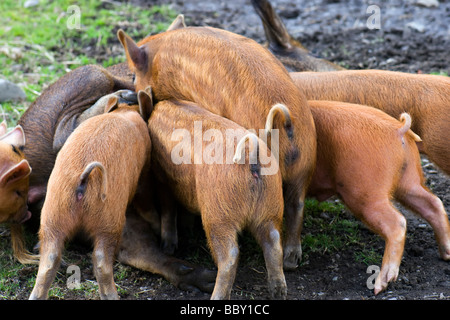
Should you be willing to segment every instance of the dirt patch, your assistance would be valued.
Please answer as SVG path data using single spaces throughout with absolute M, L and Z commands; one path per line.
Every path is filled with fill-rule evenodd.
M 392 1 L 381 4 L 381 30 L 369 30 L 365 24 L 370 15 L 365 12 L 369 5 L 367 1 L 349 1 L 316 0 L 304 2 L 281 0 L 272 0 L 272 4 L 283 18 L 289 31 L 317 56 L 328 59 L 350 69 L 361 69 L 374 68 L 417 73 L 444 72 L 449 73 L 450 68 L 448 51 L 450 47 L 449 22 L 450 2 L 440 1 L 439 6 L 430 8 L 420 6 L 411 1 Z M 305 252 L 298 270 L 285 273 L 288 289 L 288 299 L 348 299 L 352 300 L 371 299 L 383 300 L 424 299 L 450 299 L 450 263 L 440 260 L 431 226 L 405 211 L 408 222 L 407 238 L 398 281 L 390 285 L 387 291 L 375 297 L 367 287 L 367 281 L 371 274 L 367 272 L 368 264 L 355 257 L 355 252 L 361 252 L 369 248 L 382 256 L 385 242 L 358 222 L 359 242 L 349 244 L 341 251 Z M 231 0 L 224 2 L 200 0 L 133 0 L 134 4 L 145 6 L 170 3 L 176 11 L 184 14 L 188 25 L 206 25 L 223 28 L 252 38 L 261 43 L 265 42 L 262 26 L 249 1 Z M 116 278 L 125 269 L 126 276 L 117 281 L 122 299 L 149 299 L 154 300 L 209 299 L 210 295 L 205 293 L 181 291 L 157 275 L 116 264 L 115 269 Z M 261 253 L 245 234 L 241 240 L 241 254 L 238 272 L 232 295 L 232 299 L 269 299 L 266 283 L 266 273 Z M 182 245 L 177 254 L 182 258 L 213 267 L 198 220 L 194 230 L 181 236 Z M 423 158 L 428 185 L 443 201 L 448 213 L 450 208 L 450 179 Z M 95 280 L 89 261 L 90 250 L 71 245 L 66 252 L 66 259 L 80 266 L 83 282 Z M 25 279 L 36 272 L 37 268 L 29 267 L 22 272 Z M 79 295 L 67 290 L 65 299 L 79 299 Z M 304 228 L 304 234 L 318 232 L 313 228 Z M 28 298 L 29 292 L 22 292 L 19 297 Z M 333 216 L 324 216 L 325 221 L 332 222 Z M 354 219 L 350 213 L 345 213 L 347 219 Z M 95 294 L 84 298 L 99 299 Z M 59 275 L 59 279 L 65 279 L 67 275 Z M 113 51 L 121 50 L 119 46 L 115 46 Z
M 378 4 L 380 16 L 380 29 L 368 29 L 367 23 L 374 11 L 368 9 L 374 2 L 361 0 L 353 1 L 325 0 L 302 1 L 282 0 L 272 0 L 271 4 L 282 18 L 291 35 L 298 40 L 316 56 L 330 60 L 350 69 L 366 69 L 373 68 L 409 72 L 450 72 L 448 49 L 450 45 L 449 17 L 450 7 L 449 1 L 440 1 L 438 7 L 425 7 L 415 3 L 419 1 L 408 1 L 396 0 Z M 164 0 L 151 1 L 143 0 L 133 0 L 132 2 L 145 6 L 154 3 L 170 4 L 176 11 L 185 14 L 187 25 L 205 25 L 222 28 L 244 35 L 261 43 L 265 42 L 261 21 L 254 11 L 250 1 L 235 1 L 180 0 L 176 1 Z

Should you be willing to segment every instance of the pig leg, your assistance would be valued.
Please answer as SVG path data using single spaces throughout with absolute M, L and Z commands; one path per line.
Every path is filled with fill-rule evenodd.
M 217 264 L 218 270 L 215 287 L 210 300 L 222 300 L 226 299 L 229 300 L 231 295 L 231 291 L 235 278 L 237 269 L 239 252 L 236 236 L 225 232 L 223 226 L 220 228 L 211 228 L 207 234 L 208 242 L 212 252 L 213 257 Z
M 60 265 L 63 247 L 65 241 L 69 235 L 72 235 L 77 226 L 77 222 L 62 214 L 57 214 L 50 211 L 44 206 L 41 216 L 41 223 L 39 233 L 39 240 L 40 259 L 37 278 L 32 292 L 29 298 L 30 300 L 47 299 L 50 286 L 55 277 L 57 271 Z
M 301 234 L 303 223 L 303 211 L 305 196 L 304 192 L 302 195 L 286 198 L 284 202 L 285 214 L 284 212 L 285 220 L 286 234 L 284 246 L 284 270 L 295 270 L 298 265 L 298 261 L 300 261 L 302 256 L 301 239 Z M 287 190 L 297 189 L 299 187 L 288 187 L 290 186 L 282 188 L 285 195 Z
M 349 199 L 343 195 L 344 202 L 353 213 L 358 217 L 373 231 L 381 236 L 385 241 L 385 249 L 380 272 L 375 282 L 374 294 L 377 294 L 387 288 L 389 282 L 396 280 L 398 275 L 400 265 L 403 253 L 406 236 L 406 220 L 400 212 L 395 209 L 387 197 L 385 199 L 376 197 L 372 195 L 373 198 L 369 200 L 362 197 L 355 197 Z
M 252 228 L 252 232 L 262 248 L 268 274 L 269 291 L 273 299 L 286 299 L 287 293 L 287 288 L 283 270 L 283 252 L 282 250 L 280 232 L 270 222 L 266 228 Z
M 167 255 L 162 252 L 156 237 L 153 232 L 149 224 L 140 216 L 132 211 L 127 213 L 126 222 L 123 232 L 118 254 L 118 261 L 142 270 L 161 275 L 172 284 L 183 290 L 191 291 L 198 290 L 206 292 L 212 292 L 214 287 L 216 272 L 193 265 L 184 261 Z
M 211 298 L 211 300 L 219 300 L 230 299 L 232 287 L 235 279 L 237 268 L 239 252 L 237 241 L 237 227 L 239 222 L 235 220 L 231 221 L 224 221 L 227 219 L 219 219 L 224 215 L 209 209 L 207 215 L 202 211 L 202 221 L 210 250 L 218 269 L 215 285 Z
M 176 205 L 173 198 L 168 194 L 169 190 L 168 189 L 159 190 L 160 195 L 159 198 L 161 202 L 161 245 L 163 252 L 170 255 L 174 253 L 178 245 L 177 222 L 177 210 Z
M 61 261 L 61 257 L 63 245 L 63 240 L 48 240 L 44 237 L 41 241 L 40 250 L 40 260 L 37 278 L 36 279 L 35 285 L 29 298 L 31 300 L 43 300 L 48 298 L 48 292 L 52 282 L 55 277 Z
M 118 300 L 119 298 L 115 285 L 113 277 L 113 270 L 114 254 L 116 250 L 117 245 L 117 241 L 113 240 L 115 235 L 106 235 L 99 237 L 94 246 L 94 250 L 92 256 L 94 268 L 94 273 L 96 277 L 99 287 L 100 298 L 103 300 Z
M 417 181 L 414 183 L 404 181 L 401 185 L 395 197 L 404 205 L 416 213 L 428 222 L 432 227 L 434 231 L 436 240 L 438 244 L 440 255 L 443 260 L 450 260 L 450 224 L 449 219 L 441 200 L 433 194 Z

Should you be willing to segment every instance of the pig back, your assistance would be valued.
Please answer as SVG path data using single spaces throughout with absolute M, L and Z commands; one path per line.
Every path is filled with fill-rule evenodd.
M 233 163 L 233 158 L 238 141 L 249 132 L 246 129 L 229 120 L 212 113 L 191 102 L 172 100 L 165 100 L 157 104 L 149 120 L 149 130 L 152 142 L 152 156 L 151 169 L 155 174 L 160 182 L 167 184 L 179 200 L 192 212 L 199 212 L 201 207 L 199 196 L 212 190 L 211 182 L 214 188 L 230 190 L 216 184 L 220 181 L 221 184 L 232 185 L 232 189 L 241 184 L 245 184 L 243 177 L 247 172 L 249 180 L 251 176 L 248 165 L 238 166 Z M 217 190 L 217 195 L 222 193 Z
M 160 35 L 155 43 L 159 43 L 152 59 L 152 74 L 150 83 L 157 100 L 175 99 L 192 101 L 211 112 L 231 120 L 244 128 L 257 130 L 264 128 L 267 115 L 274 104 L 283 103 L 291 112 L 292 126 L 294 130 L 293 138 L 289 138 L 285 130 L 280 130 L 280 168 L 284 179 L 289 180 L 293 190 L 301 189 L 296 185 L 306 181 L 314 162 L 316 141 L 314 123 L 305 96 L 295 85 L 283 65 L 267 50 L 253 40 L 222 30 L 211 28 L 185 28 Z M 276 120 L 274 128 L 284 129 L 284 124 Z M 150 48 L 152 43 L 150 38 L 146 43 Z
M 80 175 L 90 162 L 99 162 L 105 167 L 107 174 L 107 198 L 117 202 L 120 197 L 126 205 L 135 192 L 140 174 L 146 163 L 147 158 L 150 153 L 151 144 L 146 124 L 136 111 L 128 111 L 126 112 L 114 112 L 97 116 L 89 119 L 82 123 L 70 136 L 58 154 L 55 165 L 49 180 L 49 192 L 57 192 L 60 187 L 62 191 L 65 184 L 69 193 L 74 191 L 79 181 Z M 96 197 L 87 193 L 87 197 Z M 51 184 L 56 179 L 60 182 Z
M 76 126 L 76 121 L 79 115 L 103 96 L 112 92 L 121 86 L 118 80 L 103 68 L 92 65 L 86 65 L 78 68 L 64 75 L 43 92 L 29 107 L 18 122 L 23 127 L 26 138 L 26 144 L 24 150 L 25 155 L 33 170 L 30 179 L 30 186 L 41 185 L 46 185 L 54 164 L 56 156 L 59 150 L 54 148 L 55 144 L 61 146 Z

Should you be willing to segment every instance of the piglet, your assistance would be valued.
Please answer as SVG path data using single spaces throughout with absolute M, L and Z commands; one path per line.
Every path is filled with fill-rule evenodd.
M 393 198 L 422 217 L 433 227 L 441 256 L 445 260 L 450 260 L 450 223 L 442 202 L 426 187 L 416 143 L 420 141 L 420 137 L 410 130 L 411 118 L 406 112 L 401 115 L 400 122 L 381 111 L 367 106 L 331 101 L 309 101 L 317 132 L 317 164 L 312 181 L 308 189 L 308 196 L 316 197 L 319 201 L 323 201 L 334 195 L 338 195 L 353 214 L 384 239 L 386 244 L 381 270 L 376 280 L 374 289 L 375 295 L 386 289 L 389 283 L 397 278 L 404 247 L 406 231 L 406 219 L 392 204 Z
M 113 277 L 113 263 L 117 252 L 125 222 L 125 212 L 137 189 L 140 175 L 147 165 L 151 148 L 150 139 L 146 123 L 143 118 L 147 119 L 148 115 L 144 110 L 146 95 L 138 94 L 141 115 L 137 105 L 118 104 L 118 97 L 112 97 L 106 105 L 105 114 L 95 116 L 85 121 L 75 129 L 59 152 L 48 182 L 48 190 L 41 214 L 41 223 L 39 233 L 41 258 L 37 278 L 30 299 L 47 299 L 48 291 L 59 266 L 64 243 L 78 232 L 82 232 L 93 241 L 93 258 L 94 270 L 99 286 L 100 299 L 119 299 Z

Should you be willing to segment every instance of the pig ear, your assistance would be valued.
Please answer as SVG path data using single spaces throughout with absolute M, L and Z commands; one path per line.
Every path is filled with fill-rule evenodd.
M 142 117 L 147 122 L 154 108 L 153 104 L 151 87 L 147 87 L 144 91 L 140 90 L 138 93 L 139 110 Z
M 145 70 L 147 61 L 147 55 L 144 48 L 138 47 L 136 43 L 120 28 L 117 33 L 118 38 L 125 50 L 126 56 L 130 69 Z
M 12 131 L 6 134 L 0 138 L 0 141 L 13 145 L 20 148 L 24 146 L 26 141 L 25 140 L 25 135 L 22 127 L 20 125 L 15 127 Z
M 7 126 L 6 121 L 3 121 L 0 125 L 0 136 L 4 136 L 2 135 L 6 134 L 7 130 Z
M 109 98 L 105 106 L 104 113 L 108 113 L 114 111 L 118 106 L 118 98 L 117 96 L 113 96 Z
M 14 166 L 12 167 L 5 173 L 0 177 L 0 187 L 4 187 L 8 185 L 21 180 L 29 176 L 32 170 L 27 160 L 26 161 L 25 159 L 20 162 Z
M 167 31 L 175 30 L 179 29 L 186 28 L 186 25 L 184 19 L 184 15 L 180 14 L 177 17 L 171 24 L 168 28 Z

